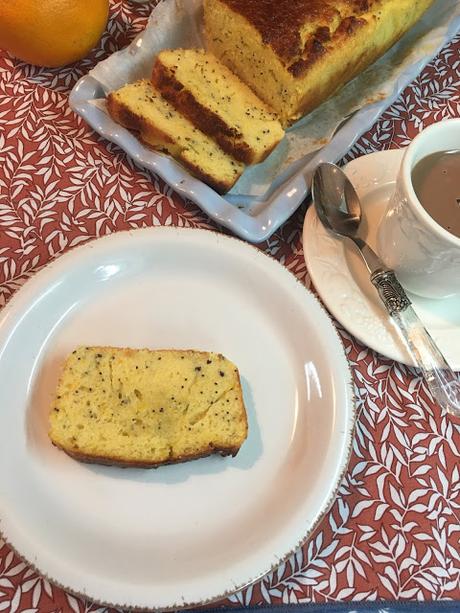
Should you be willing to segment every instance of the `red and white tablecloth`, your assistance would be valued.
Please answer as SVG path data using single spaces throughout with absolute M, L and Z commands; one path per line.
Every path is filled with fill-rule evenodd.
M 394 599 L 410 600 L 460 599 L 460 423 L 441 417 L 419 375 L 413 370 L 377 355 L 339 328 L 353 372 L 359 414 L 351 462 L 334 505 L 309 542 L 286 563 L 259 582 L 221 604 L 252 604 Z M 96 135 L 68 106 L 68 95 L 75 82 L 102 58 L 127 44 L 145 25 L 152 5 L 115 0 L 111 5 L 111 20 L 99 48 L 80 63 L 58 70 L 33 68 L 0 52 L 0 307 L 29 276 L 71 247 L 118 230 L 156 225 L 216 228 L 195 204 L 183 200 L 157 177 L 136 167 L 121 150 Z M 427 124 L 460 115 L 460 36 L 447 46 L 351 150 L 348 159 L 374 151 L 405 146 Z M 18 558 L 0 538 L 0 611 L 102 611 L 102 607 L 85 602 L 48 583 Z M 309 282 L 302 250 L 301 233 L 305 205 L 260 248 L 275 257 L 308 286 Z

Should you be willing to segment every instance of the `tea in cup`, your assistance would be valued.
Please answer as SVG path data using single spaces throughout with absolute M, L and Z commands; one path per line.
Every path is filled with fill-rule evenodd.
M 396 182 L 396 190 L 378 229 L 377 248 L 380 256 L 388 268 L 394 270 L 401 284 L 409 291 L 428 298 L 442 298 L 460 293 L 460 119 L 453 119 L 434 124 L 421 132 L 406 149 Z

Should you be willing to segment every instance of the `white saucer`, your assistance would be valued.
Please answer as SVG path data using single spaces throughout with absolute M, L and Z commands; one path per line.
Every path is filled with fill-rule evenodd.
M 389 358 L 411 365 L 413 361 L 398 337 L 390 318 L 381 304 L 364 265 L 354 247 L 348 241 L 336 237 L 325 229 L 319 221 L 312 205 L 306 213 L 303 232 L 304 257 L 315 288 L 331 313 L 343 326 L 361 342 Z M 376 239 L 376 230 L 394 189 L 396 177 L 404 150 L 390 150 L 364 156 L 350 162 L 345 169 L 362 201 L 363 211 L 363 228 L 362 235 L 375 249 Z M 454 370 L 460 370 L 460 296 L 439 300 L 431 300 L 408 294 L 417 313 L 438 344 Z

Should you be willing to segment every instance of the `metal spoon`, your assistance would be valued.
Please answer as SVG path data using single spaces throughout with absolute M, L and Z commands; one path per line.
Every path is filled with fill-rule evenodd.
M 444 409 L 454 416 L 460 417 L 460 382 L 431 336 L 413 309 L 411 303 L 404 290 L 397 280 L 393 271 L 388 269 L 368 244 L 358 236 L 361 219 L 361 204 L 353 185 L 343 171 L 334 164 L 322 163 L 317 168 L 313 176 L 312 193 L 315 208 L 319 218 L 325 227 L 334 233 L 350 239 L 356 246 L 370 274 L 370 278 L 389 314 L 399 335 L 412 357 L 416 366 L 421 370 L 435 401 Z

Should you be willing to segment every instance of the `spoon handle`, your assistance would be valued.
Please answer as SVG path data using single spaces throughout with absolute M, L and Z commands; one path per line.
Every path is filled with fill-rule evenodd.
M 413 309 L 411 303 L 404 290 L 397 280 L 393 271 L 385 270 L 378 270 L 371 275 L 371 280 L 377 290 L 382 301 L 386 307 L 400 336 L 414 360 L 417 367 L 421 369 L 434 400 L 444 409 L 452 415 L 460 418 L 460 381 L 450 367 L 433 339 Z

